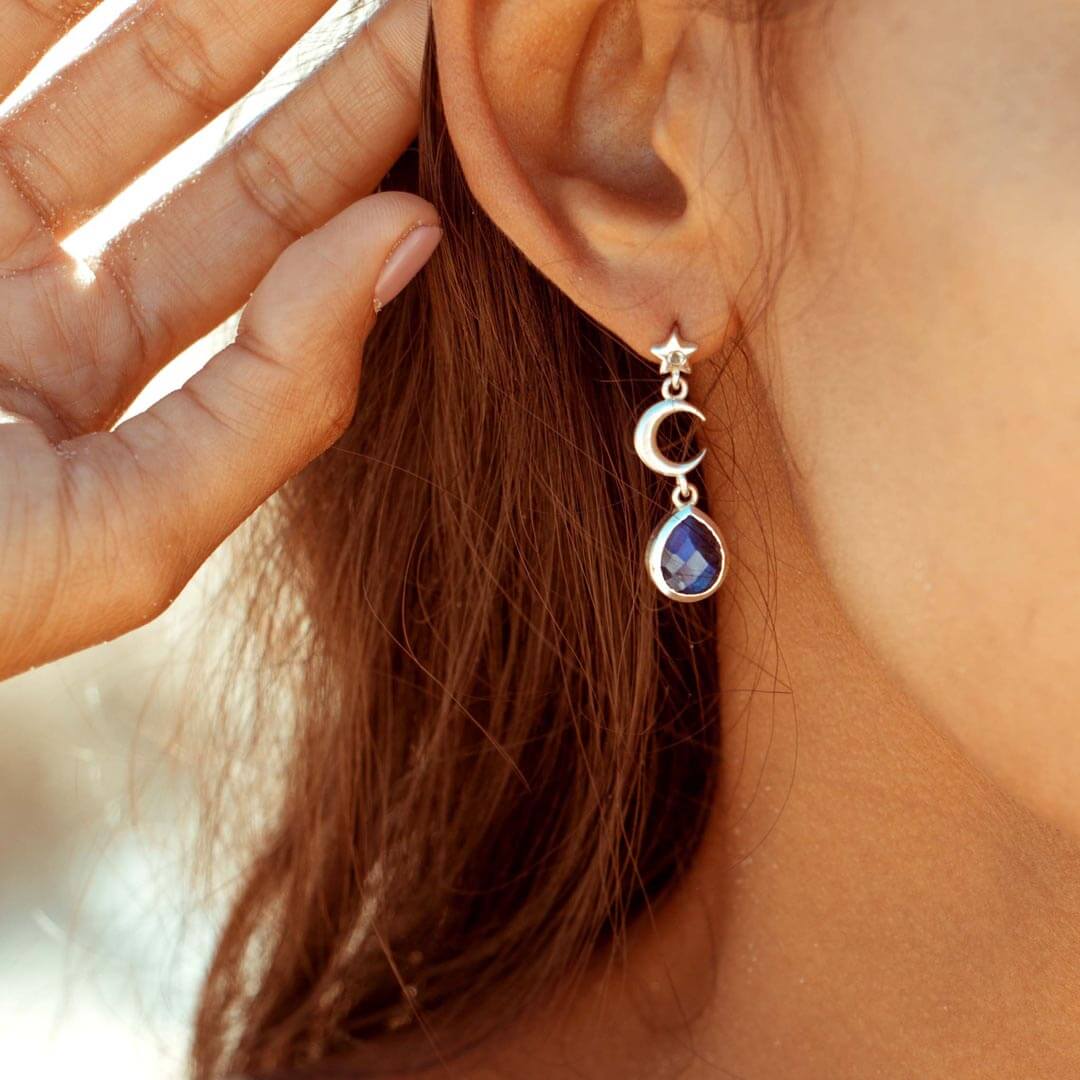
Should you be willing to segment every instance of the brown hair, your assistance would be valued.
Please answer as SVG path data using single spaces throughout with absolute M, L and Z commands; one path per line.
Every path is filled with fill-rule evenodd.
M 385 1070 L 385 1047 L 410 1032 L 445 1056 L 487 1033 L 574 976 L 680 877 L 702 835 L 717 766 L 718 734 L 714 607 L 662 603 L 643 573 L 642 544 L 668 507 L 666 488 L 640 465 L 629 445 L 635 414 L 656 392 L 656 372 L 583 316 L 506 241 L 472 200 L 446 137 L 432 56 L 428 55 L 420 142 L 388 179 L 388 187 L 416 189 L 439 207 L 448 238 L 418 284 L 385 311 L 367 348 L 356 418 L 341 443 L 294 480 L 263 513 L 243 556 L 250 641 L 259 651 L 267 717 L 287 698 L 291 708 L 279 803 L 238 890 L 208 976 L 197 1021 L 193 1066 L 197 1077 L 329 1076 L 338 1061 L 360 1076 Z

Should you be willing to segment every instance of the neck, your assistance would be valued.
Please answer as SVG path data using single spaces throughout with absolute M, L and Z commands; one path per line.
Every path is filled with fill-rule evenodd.
M 485 1048 L 461 1075 L 642 1080 L 773 1077 L 827 1080 L 945 1076 L 958 1080 L 1006 1076 L 1057 1077 L 1080 1075 L 1080 845 L 1048 826 L 994 785 L 918 710 L 866 648 L 835 603 L 789 488 L 787 468 L 766 407 L 723 416 L 722 401 L 745 401 L 749 375 L 729 369 L 737 388 L 717 386 L 703 407 L 717 429 L 704 486 L 733 550 L 733 572 L 722 591 L 720 634 L 724 759 L 717 807 L 696 864 L 675 895 L 634 930 L 621 966 L 608 965 L 552 1012 L 535 1018 L 500 1046 Z M 729 448 L 740 469 L 733 485 L 720 448 Z
M 739 1076 L 860 1077 L 1076 1076 L 1080 1067 L 1080 847 L 998 790 L 913 704 L 857 637 L 832 597 L 787 484 L 787 469 L 767 420 L 747 424 L 735 450 L 749 490 L 768 493 L 768 504 L 736 506 L 728 519 L 738 568 L 721 623 L 724 753 L 720 804 L 700 861 L 679 903 L 706 916 L 718 949 L 699 1028 L 715 1063 Z M 731 483 L 713 475 L 709 490 L 722 491 Z

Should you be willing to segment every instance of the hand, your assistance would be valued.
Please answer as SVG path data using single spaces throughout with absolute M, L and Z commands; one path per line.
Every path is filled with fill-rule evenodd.
M 160 614 L 219 543 L 277 488 L 335 440 L 350 420 L 356 394 L 360 347 L 379 303 L 389 300 L 422 265 L 440 237 L 434 207 L 410 194 L 368 194 L 415 135 L 427 6 L 423 0 L 393 0 L 348 44 L 201 172 L 121 234 L 89 268 L 69 257 L 58 244 L 145 168 L 249 89 L 274 60 L 330 6 L 327 0 L 161 0 L 141 8 L 23 106 L 0 120 L 0 678 L 120 634 Z M 8 94 L 86 0 L 0 0 L 0 98 Z M 215 327 L 249 298 L 236 340 L 184 386 L 142 414 L 113 426 L 149 378 L 186 346 Z

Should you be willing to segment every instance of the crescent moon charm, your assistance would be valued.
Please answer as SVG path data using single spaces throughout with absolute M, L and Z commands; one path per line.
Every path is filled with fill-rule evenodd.
M 660 475 L 673 478 L 684 477 L 697 468 L 702 462 L 707 452 L 703 450 L 693 458 L 684 462 L 674 462 L 660 451 L 658 440 L 660 424 L 669 417 L 678 414 L 688 414 L 703 422 L 706 418 L 703 413 L 693 405 L 679 399 L 661 400 L 649 407 L 638 420 L 634 436 L 634 448 L 641 461 L 652 471 Z

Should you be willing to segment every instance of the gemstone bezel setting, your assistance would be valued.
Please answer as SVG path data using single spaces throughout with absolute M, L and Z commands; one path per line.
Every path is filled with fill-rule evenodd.
M 728 567 L 727 549 L 718 527 L 709 516 L 691 504 L 678 509 L 660 524 L 653 533 L 646 548 L 645 561 L 650 578 L 662 595 L 677 602 L 689 603 L 704 599 L 716 592 L 724 582 Z M 673 531 L 688 518 L 693 518 L 709 532 L 715 541 L 719 558 L 719 567 L 714 581 L 704 591 L 689 593 L 676 591 L 669 584 L 663 572 L 663 555 Z

